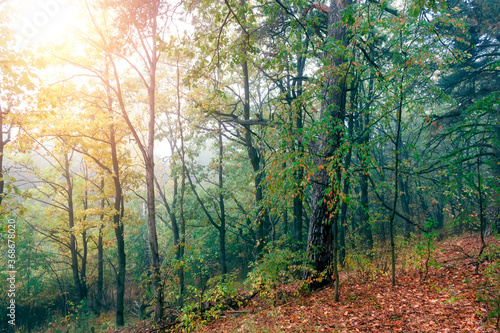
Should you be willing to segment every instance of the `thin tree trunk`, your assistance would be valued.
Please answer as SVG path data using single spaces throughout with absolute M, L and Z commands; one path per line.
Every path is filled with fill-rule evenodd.
M 221 272 L 223 276 L 227 273 L 226 256 L 225 240 L 226 228 L 226 221 L 224 201 L 223 188 L 223 153 L 222 128 L 221 123 L 219 123 L 219 163 L 218 167 L 219 177 L 219 198 L 220 218 L 219 239 L 220 237 L 221 267 Z
M 103 308 L 103 288 L 104 274 L 103 269 L 104 271 L 103 262 L 104 264 L 103 257 L 103 238 L 102 234 L 103 226 L 105 201 L 104 196 L 104 184 L 105 186 L 104 177 L 101 180 L 101 185 L 100 189 L 103 196 L 101 200 L 101 206 L 102 212 L 100 216 L 100 223 L 98 234 L 98 242 L 97 246 L 98 254 L 98 274 L 97 285 L 96 306 L 96 310 L 99 315 Z
M 81 258 L 81 268 L 80 272 L 81 280 L 82 295 L 84 296 L 84 299 L 87 299 L 88 293 L 86 271 L 87 266 L 88 248 L 88 243 L 87 232 L 85 229 L 82 233 L 82 240 L 83 252 Z
M 88 253 L 88 245 L 87 230 L 85 229 L 82 233 L 82 242 L 83 252 L 81 258 L 81 268 L 80 272 L 81 282 L 82 293 L 86 300 L 88 295 L 87 278 L 86 273 Z M 84 194 L 83 207 L 85 211 L 88 209 L 88 191 L 85 189 Z M 85 179 L 87 182 L 87 174 L 85 174 Z M 86 214 L 84 217 L 84 221 L 87 219 Z
M 390 224 L 390 235 L 391 257 L 391 282 L 392 286 L 396 286 L 396 281 L 395 277 L 396 271 L 395 264 L 396 266 L 395 249 L 395 238 L 394 221 L 396 212 L 396 208 L 398 200 L 399 188 L 398 186 L 399 182 L 399 149 L 401 129 L 401 124 L 403 101 L 403 91 L 402 86 L 404 82 L 404 71 L 401 78 L 401 87 L 400 98 L 398 107 L 397 122 L 397 130 L 395 144 L 395 165 L 394 184 L 394 188 L 395 192 L 391 216 L 389 226 Z
M 115 191 L 113 209 L 114 207 L 113 221 L 115 236 L 117 244 L 118 269 L 116 279 L 117 286 L 116 305 L 116 326 L 123 326 L 125 322 L 124 317 L 124 303 L 125 289 L 126 267 L 126 260 L 124 236 L 124 227 L 122 220 L 124 208 L 123 191 L 120 176 L 120 167 L 119 163 L 115 129 L 113 123 L 109 127 L 109 142 L 111 151 L 112 163 L 112 174 Z M 113 105 L 109 81 L 106 87 L 108 109 L 112 115 Z M 106 65 L 106 75 L 108 75 L 109 62 Z M 104 179 L 101 183 L 103 190 L 104 188 Z M 102 235 L 99 241 L 102 242 Z M 104 200 L 101 204 L 104 205 Z
M 369 198 L 368 194 L 369 186 L 368 167 L 367 156 L 360 156 L 362 168 L 360 180 L 361 199 L 360 206 L 360 223 L 362 230 L 363 237 L 366 239 L 366 244 L 369 249 L 372 249 L 373 245 L 373 238 L 372 229 L 369 220 Z M 368 128 L 369 124 L 369 112 L 368 105 L 365 109 L 365 113 L 363 117 L 363 127 L 364 135 L 362 143 L 367 146 L 369 141 L 369 132 Z M 370 81 L 369 96 L 371 95 L 372 88 L 372 81 Z
M 186 174 L 185 152 L 184 147 L 184 137 L 182 124 L 181 119 L 180 89 L 180 77 L 179 58 L 177 58 L 177 118 L 179 129 L 180 146 L 181 169 L 181 185 L 180 190 L 179 211 L 180 233 L 179 252 L 180 258 L 184 258 L 185 243 L 186 239 L 185 236 L 186 230 L 185 230 L 184 207 L 185 184 Z M 179 291 L 181 307 L 183 303 L 185 279 L 185 275 L 183 267 L 181 266 L 178 271 L 179 281 Z
M 117 279 L 116 280 L 117 284 L 116 288 L 117 290 L 116 303 L 116 326 L 124 326 L 124 305 L 125 285 L 126 263 L 126 259 L 124 239 L 124 226 L 121 220 L 123 216 L 123 196 L 120 178 L 120 174 L 118 157 L 114 126 L 110 124 L 110 144 L 112 153 L 113 173 L 113 177 L 115 189 L 114 209 L 113 220 L 115 236 L 117 243 L 118 265 Z
M 346 254 L 345 243 L 345 230 L 347 223 L 347 213 L 348 205 L 346 200 L 343 200 L 341 205 L 340 212 L 340 248 L 339 250 L 340 256 L 339 260 L 341 265 L 343 266 Z M 346 199 L 349 194 L 350 186 L 350 174 L 346 174 L 344 178 L 343 187 L 343 195 L 344 199 Z M 345 161 L 344 169 L 348 170 L 350 167 L 352 155 L 352 146 L 350 145 Z M 350 114 L 348 123 L 349 137 L 352 138 L 353 134 L 353 114 Z
M 304 170 L 301 162 L 295 174 L 295 183 L 297 187 L 297 192 L 293 200 L 294 234 L 297 249 L 303 249 L 303 235 L 303 200 L 304 186 L 302 185 L 304 176 Z M 298 159 L 301 160 L 304 154 L 304 144 L 302 131 L 303 131 L 303 108 L 302 103 L 298 103 L 296 115 L 296 122 L 295 124 L 298 136 L 297 143 Z M 299 57 L 297 61 L 297 74 L 299 78 L 303 77 L 306 59 L 306 57 Z M 303 91 L 302 87 L 303 83 L 302 79 L 297 79 L 297 89 L 296 98 L 301 98 Z M 305 45 L 307 50 L 308 42 L 308 37 L 306 37 Z
M 71 267 L 73 276 L 73 281 L 79 297 L 82 301 L 84 298 L 83 291 L 81 286 L 81 282 L 79 274 L 79 267 L 77 247 L 77 241 L 75 236 L 73 232 L 74 224 L 74 215 L 73 192 L 73 187 L 71 178 L 70 173 L 70 168 L 69 159 L 67 154 L 65 154 L 65 165 L 64 174 L 66 182 L 67 189 L 66 190 L 67 194 L 68 214 L 68 221 L 70 236 Z
M 263 178 L 264 172 L 261 168 L 261 161 L 258 150 L 253 145 L 252 133 L 250 129 L 250 125 L 244 125 L 245 141 L 247 152 L 255 174 L 254 184 L 256 192 L 255 193 L 255 199 L 258 206 L 262 206 L 263 196 L 262 180 Z M 244 32 L 243 37 L 242 51 L 244 59 L 242 63 L 242 67 L 244 90 L 244 101 L 243 105 L 244 109 L 244 120 L 250 120 L 250 90 L 248 66 L 247 51 L 250 36 Z M 265 245 L 267 238 L 267 234 L 269 223 L 269 215 L 265 207 L 260 207 L 258 214 L 258 237 L 257 252 L 260 253 Z M 243 20 L 245 20 L 245 16 L 243 14 Z
M 96 303 L 96 311 L 99 315 L 103 309 L 103 283 L 104 279 L 103 268 L 103 248 L 102 225 L 99 227 L 98 242 L 97 248 L 98 252 L 98 268 L 97 266 L 98 272 L 97 284 Z M 103 217 L 101 214 L 101 224 Z M 104 200 L 101 201 L 104 202 Z
M 407 216 L 412 216 L 411 212 L 410 203 L 410 197 L 408 193 L 409 189 L 408 183 L 408 179 L 404 179 L 400 175 L 399 179 L 400 183 L 400 187 L 402 191 L 401 196 L 401 205 L 403 213 Z M 411 223 L 405 220 L 404 225 L 404 234 L 405 238 L 409 238 L 413 229 Z

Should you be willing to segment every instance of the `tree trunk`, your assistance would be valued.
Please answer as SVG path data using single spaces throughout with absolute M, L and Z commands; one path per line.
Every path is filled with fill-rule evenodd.
M 497 232 L 500 232 L 500 171 L 500 108 L 497 108 L 496 117 L 497 121 L 494 127 L 495 137 L 494 141 L 494 146 L 493 153 L 494 151 L 493 164 L 493 175 L 495 180 L 494 183 L 495 187 L 493 192 L 496 193 L 496 198 L 495 202 L 496 208 L 496 216 L 494 220 L 495 227 Z
M 412 216 L 410 204 L 410 198 L 409 192 L 408 179 L 404 179 L 404 178 L 400 176 L 399 179 L 402 192 L 401 195 L 401 203 L 402 209 L 404 214 L 409 217 Z M 404 221 L 404 234 L 405 238 L 409 238 L 413 229 L 411 223 L 407 221 Z
M 360 180 L 361 196 L 360 219 L 360 223 L 362 227 L 362 233 L 366 242 L 367 247 L 370 249 L 373 247 L 373 236 L 371 226 L 369 220 L 369 199 L 368 195 L 369 181 L 368 177 L 367 170 L 364 170 Z
M 264 177 L 264 172 L 261 168 L 261 161 L 258 150 L 256 148 L 253 144 L 252 133 L 250 129 L 250 125 L 244 125 L 245 133 L 245 143 L 247 150 L 247 152 L 255 174 L 254 184 L 255 188 L 255 199 L 258 206 L 262 206 L 263 195 L 262 180 Z M 250 36 L 244 33 L 243 38 L 242 50 L 244 57 L 242 64 L 242 68 L 244 89 L 244 101 L 243 105 L 244 109 L 244 120 L 250 120 L 250 88 L 247 55 L 246 50 L 248 46 Z M 267 238 L 267 234 L 269 223 L 269 215 L 265 207 L 259 207 L 258 218 L 258 237 L 257 252 L 260 253 L 265 245 Z M 242 19 L 246 19 L 244 15 Z
M 346 254 L 345 243 L 345 229 L 347 225 L 347 212 L 348 206 L 347 201 L 343 200 L 341 205 L 340 214 L 340 249 L 339 253 L 340 257 L 339 260 L 341 265 L 343 265 L 345 258 Z M 350 174 L 346 174 L 343 184 L 342 190 L 344 200 L 349 194 L 350 186 Z M 350 167 L 352 155 L 352 146 L 350 145 L 347 155 L 345 159 L 345 164 L 344 169 L 348 170 Z M 349 137 L 352 138 L 353 134 L 353 114 L 350 114 L 348 123 Z
M 112 153 L 113 171 L 113 177 L 115 189 L 114 211 L 113 218 L 115 236 L 117 243 L 118 265 L 118 272 L 116 281 L 117 283 L 116 290 L 117 288 L 116 305 L 116 326 L 124 326 L 124 304 L 125 286 L 126 260 L 124 238 L 124 226 L 121 220 L 123 216 L 123 196 L 120 178 L 120 174 L 117 147 L 115 139 L 115 131 L 113 125 L 110 125 L 110 144 Z
M 223 150 L 222 131 L 222 127 L 220 122 L 219 125 L 219 163 L 218 167 L 219 187 L 219 197 L 220 219 L 219 235 L 220 243 L 220 250 L 221 272 L 223 276 L 227 273 L 226 254 L 225 240 L 226 230 L 226 221 L 224 201 L 223 188 Z
M 297 192 L 293 200 L 293 214 L 294 236 L 296 243 L 296 249 L 303 249 L 303 231 L 302 233 L 303 225 L 303 199 L 304 187 L 302 183 L 304 176 L 304 169 L 300 163 L 298 169 L 295 174 L 295 183 L 297 186 Z M 302 131 L 303 131 L 303 108 L 302 103 L 298 103 L 296 114 L 296 124 L 295 122 L 298 137 L 296 150 L 298 151 L 298 159 L 301 160 L 304 154 L 304 143 Z M 298 57 L 297 64 L 297 77 L 303 78 L 306 59 L 306 57 Z M 297 79 L 297 89 L 296 98 L 300 98 L 303 92 L 302 89 L 303 83 L 302 79 Z M 305 45 L 307 51 L 308 41 L 308 37 L 306 37 Z
M 404 177 L 400 175 L 398 176 L 400 191 L 401 189 L 401 206 L 404 214 L 408 217 L 412 215 L 410 204 L 411 197 L 410 194 L 409 181 L 408 177 Z M 400 135 L 399 142 L 399 148 L 402 161 L 408 161 L 408 154 L 405 143 L 403 141 Z M 411 223 L 405 220 L 404 222 L 404 234 L 405 238 L 409 238 L 413 229 L 413 227 Z
M 397 204 L 399 196 L 399 165 L 400 160 L 399 156 L 401 129 L 402 114 L 403 100 L 404 99 L 402 86 L 404 82 L 404 71 L 401 78 L 401 89 L 398 108 L 397 109 L 397 130 L 395 142 L 395 161 L 394 184 L 394 198 L 392 210 L 389 223 L 390 231 L 389 229 L 390 235 L 391 259 L 391 283 L 393 287 L 396 285 L 396 280 L 395 276 L 396 272 L 395 243 L 395 233 L 394 222 L 396 211 Z
M 140 31 L 138 38 L 145 54 L 143 59 L 147 60 L 148 82 L 144 79 L 144 84 L 147 89 L 148 97 L 148 116 L 149 114 L 147 141 L 145 143 L 137 132 L 129 116 L 126 106 L 126 102 L 121 89 L 121 79 L 118 73 L 117 67 L 109 53 L 107 55 L 113 67 L 115 84 L 117 85 L 113 89 L 116 95 L 122 115 L 136 142 L 144 161 L 146 177 L 146 191 L 148 238 L 150 253 L 151 276 L 155 299 L 155 321 L 160 321 L 163 315 L 163 290 L 161 282 L 160 262 L 156 226 L 155 195 L 155 184 L 154 173 L 155 165 L 154 161 L 155 123 L 155 113 L 156 107 L 155 103 L 156 91 L 156 72 L 159 55 L 158 51 L 157 42 L 158 27 L 157 22 L 159 11 L 160 1 L 156 0 L 147 3 L 150 7 L 146 8 L 150 10 L 147 14 L 148 18 L 147 25 L 142 27 L 136 26 L 137 29 L 143 29 L 147 31 Z M 139 2 L 127 2 L 125 6 L 130 5 L 130 8 L 125 7 L 127 10 L 134 11 L 138 9 L 133 6 Z M 105 83 L 110 87 L 110 82 Z
M 332 281 L 332 265 L 334 261 L 333 253 L 334 247 L 334 239 L 332 223 L 335 223 L 337 217 L 339 200 L 338 190 L 340 186 L 342 156 L 339 150 L 341 143 L 342 130 L 345 114 L 345 78 L 337 75 L 328 75 L 324 82 L 322 95 L 321 118 L 325 123 L 325 129 L 320 133 L 317 145 L 313 148 L 316 156 L 314 161 L 318 169 L 313 177 L 312 198 L 312 213 L 310 218 L 307 251 L 313 267 L 319 272 L 327 271 L 324 279 L 312 281 L 312 287 L 319 287 Z M 346 29 L 342 22 L 342 12 L 347 4 L 341 1 L 331 0 L 328 18 L 328 39 L 346 44 Z M 325 66 L 337 68 L 344 63 L 344 58 L 340 56 L 336 57 L 333 52 L 324 57 Z
M 187 170 L 186 165 L 185 158 L 184 137 L 182 123 L 181 119 L 181 115 L 180 82 L 180 77 L 179 58 L 177 58 L 177 120 L 179 128 L 180 148 L 181 170 L 181 183 L 180 190 L 179 211 L 180 233 L 180 240 L 178 249 L 180 258 L 184 258 L 185 244 L 186 240 L 185 236 L 186 232 L 185 228 L 184 207 L 185 183 Z M 183 305 L 183 301 L 185 280 L 185 274 L 184 269 L 181 265 L 178 272 L 179 280 L 179 290 L 181 306 Z
M 156 74 L 156 70 L 158 58 L 156 37 L 157 29 L 157 19 L 159 3 L 152 5 L 151 22 L 151 31 L 153 31 L 153 35 L 151 38 L 151 49 L 149 65 L 149 82 L 148 91 L 149 115 L 147 153 L 145 157 L 147 197 L 148 229 L 150 250 L 151 254 L 152 278 L 156 301 L 155 306 L 155 322 L 161 321 L 163 314 L 163 290 L 161 282 L 160 262 L 157 237 L 156 224 L 155 195 L 154 170 L 154 153 L 155 131 L 155 116 Z
M 71 181 L 69 158 L 67 154 L 65 156 L 65 168 L 64 170 L 67 189 L 66 190 L 67 195 L 68 213 L 68 221 L 70 236 L 71 267 L 73 276 L 73 281 L 76 289 L 78 293 L 79 299 L 82 300 L 85 298 L 81 284 L 79 272 L 79 267 L 77 247 L 77 241 L 75 236 L 73 232 L 74 224 L 74 215 L 73 194 L 72 179 Z
M 98 242 L 97 246 L 98 254 L 98 274 L 97 285 L 96 306 L 96 310 L 99 315 L 103 308 L 103 283 L 104 279 L 103 266 L 103 239 L 102 234 L 104 214 L 100 214 L 100 220 L 101 224 L 99 227 Z M 101 180 L 101 192 L 104 193 L 104 177 Z M 104 194 L 101 203 L 101 209 L 104 210 L 105 204 Z
M 102 228 L 102 224 L 99 228 L 98 243 L 97 247 L 98 253 L 98 269 L 97 289 L 96 300 L 96 311 L 99 315 L 100 314 L 103 308 L 103 302 L 102 304 L 103 296 L 103 280 L 104 282 L 103 273 L 103 245 Z
M 88 295 L 87 279 L 86 274 L 87 263 L 88 251 L 88 243 L 87 232 L 85 229 L 82 233 L 82 241 L 83 251 L 81 259 L 81 271 L 80 269 L 82 295 L 84 296 L 84 299 L 86 299 Z
M 87 231 L 85 228 L 82 234 L 82 242 L 83 252 L 81 258 L 81 267 L 80 271 L 81 283 L 82 295 L 83 293 L 85 299 L 87 298 L 88 294 L 87 280 L 86 273 L 88 253 L 88 244 Z M 88 191 L 85 189 L 84 194 L 83 207 L 85 211 L 88 209 Z M 88 181 L 87 174 L 84 175 L 85 181 Z M 84 221 L 87 219 L 86 214 L 84 217 Z

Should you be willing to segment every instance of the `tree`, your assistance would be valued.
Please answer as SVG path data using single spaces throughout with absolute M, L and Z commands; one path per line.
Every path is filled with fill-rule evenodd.
M 161 19 L 162 15 L 168 14 L 169 8 L 159 0 L 143 3 L 131 0 L 124 2 L 113 2 L 106 4 L 102 10 L 116 11 L 118 19 L 115 23 L 114 33 L 123 33 L 125 37 L 117 39 L 121 45 L 117 45 L 108 39 L 106 32 L 95 20 L 95 15 L 89 8 L 89 13 L 99 37 L 98 44 L 106 54 L 111 64 L 114 82 L 110 89 L 115 95 L 122 115 L 131 133 L 143 159 L 146 175 L 145 179 L 147 196 L 148 228 L 151 257 L 152 278 L 156 301 L 155 306 L 155 317 L 157 321 L 161 320 L 163 309 L 163 292 L 160 277 L 160 261 L 157 236 L 155 204 L 154 157 L 156 102 L 156 76 L 158 63 L 160 56 L 160 51 L 157 44 L 157 37 L 161 37 L 165 32 L 168 20 Z M 122 88 L 122 79 L 115 63 L 119 60 L 128 64 L 138 77 L 146 90 L 147 94 L 148 119 L 147 124 L 147 136 L 144 141 L 138 133 L 137 126 L 132 121 L 128 104 Z M 136 66 L 130 58 L 129 52 L 139 56 L 141 64 Z
M 334 280 L 338 281 L 338 276 L 332 277 L 332 268 L 336 269 L 337 261 L 336 233 L 339 202 L 339 193 L 341 174 L 341 164 L 343 157 L 340 148 L 342 144 L 343 124 L 345 115 L 346 77 L 345 58 L 342 54 L 347 42 L 347 29 L 342 20 L 343 14 L 349 3 L 340 3 L 332 0 L 329 5 L 328 18 L 327 46 L 325 49 L 333 48 L 333 52 L 325 53 L 323 60 L 323 68 L 325 68 L 320 115 L 323 129 L 318 135 L 318 143 L 314 148 L 316 171 L 313 177 L 313 183 L 311 195 L 312 205 L 312 211 L 309 223 L 309 227 L 307 251 L 313 266 L 319 272 L 325 272 L 325 277 L 313 283 L 316 288 Z

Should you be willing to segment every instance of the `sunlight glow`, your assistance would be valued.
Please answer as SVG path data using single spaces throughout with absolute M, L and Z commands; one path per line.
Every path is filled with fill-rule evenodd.
M 16 35 L 16 40 L 19 49 L 23 49 L 30 46 L 37 46 L 45 44 L 61 44 L 78 25 L 80 19 L 77 12 L 75 3 L 70 1 L 62 0 L 28 0 L 16 2 L 11 1 L 11 5 L 14 10 L 14 16 L 11 23 Z

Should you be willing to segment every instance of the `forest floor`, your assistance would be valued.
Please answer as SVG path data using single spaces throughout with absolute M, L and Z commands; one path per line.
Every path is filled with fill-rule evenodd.
M 196 331 L 202 333 L 216 332 L 220 333 L 256 332 L 498 332 L 495 327 L 498 318 L 491 318 L 492 303 L 480 301 L 480 295 L 499 298 L 498 289 L 491 287 L 494 280 L 484 269 L 491 263 L 486 260 L 481 263 L 477 275 L 475 258 L 480 250 L 480 241 L 477 235 L 450 239 L 439 242 L 432 256 L 439 265 L 429 267 L 425 278 L 425 269 L 409 265 L 405 268 L 399 267 L 396 286 L 392 288 L 389 273 L 371 273 L 361 270 L 341 274 L 341 290 L 339 302 L 333 302 L 333 285 L 301 296 L 286 295 L 274 306 L 267 304 L 257 296 L 248 306 L 238 312 L 227 312 L 225 317 L 212 322 Z M 140 332 L 157 331 L 143 327 L 130 327 L 120 332 Z M 499 245 L 499 241 L 492 237 L 486 240 L 489 251 Z M 498 290 L 492 293 L 492 289 Z
M 479 268 L 479 274 L 475 274 L 476 266 L 472 256 L 479 252 L 480 242 L 477 236 L 448 239 L 439 243 L 434 255 L 440 267 L 429 266 L 426 282 L 422 281 L 426 273 L 421 269 L 411 268 L 398 273 L 396 287 L 392 288 L 390 276 L 381 274 L 369 277 L 362 273 L 341 276 L 341 290 L 339 302 L 333 303 L 333 286 L 311 293 L 307 297 L 289 299 L 285 304 L 272 307 L 257 301 L 245 309 L 253 313 L 216 321 L 199 330 L 199 332 L 384 332 L 498 332 L 495 328 L 496 318 L 488 320 L 488 315 L 492 309 L 488 303 L 478 301 L 478 294 L 484 291 L 487 278 L 484 270 L 488 262 L 483 262 Z M 496 238 L 492 237 L 486 240 L 490 247 L 498 244 Z

